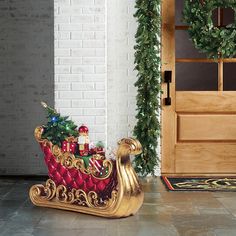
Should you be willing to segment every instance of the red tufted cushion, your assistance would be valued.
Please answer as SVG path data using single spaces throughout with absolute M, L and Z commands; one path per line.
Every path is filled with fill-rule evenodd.
M 48 173 L 50 178 L 58 185 L 62 184 L 66 186 L 67 188 L 72 189 L 70 188 L 80 189 L 84 190 L 87 194 L 90 191 L 94 191 L 98 194 L 104 198 L 110 197 L 112 191 L 117 185 L 115 162 L 114 163 L 113 173 L 107 178 L 103 180 L 99 180 L 99 179 L 87 174 L 82 173 L 81 171 L 75 168 L 67 168 L 56 161 L 56 160 L 49 147 L 47 147 L 41 146 L 45 156 L 45 162 L 48 168 Z

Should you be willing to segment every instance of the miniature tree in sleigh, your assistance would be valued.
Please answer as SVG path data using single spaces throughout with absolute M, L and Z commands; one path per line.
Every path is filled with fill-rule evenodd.
M 144 195 L 141 188 L 137 175 L 131 165 L 129 154 L 136 155 L 141 153 L 141 145 L 138 140 L 131 138 L 124 138 L 118 142 L 118 148 L 116 154 L 116 160 L 111 160 L 106 158 L 101 144 L 96 147 L 89 148 L 88 143 L 88 131 L 87 127 L 83 125 L 79 128 L 79 133 L 75 124 L 66 117 L 62 117 L 53 109 L 42 103 L 48 112 L 48 121 L 47 125 L 35 128 L 35 137 L 39 144 L 44 154 L 45 162 L 48 168 L 48 172 L 49 178 L 44 185 L 40 184 L 32 186 L 29 193 L 31 200 L 35 205 L 74 211 L 106 217 L 116 218 L 129 216 L 136 213 L 142 204 Z

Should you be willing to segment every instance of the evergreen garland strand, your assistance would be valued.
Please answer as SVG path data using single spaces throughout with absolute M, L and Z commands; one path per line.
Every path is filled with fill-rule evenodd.
M 136 45 L 134 46 L 135 52 L 135 70 L 137 70 L 137 80 L 135 84 L 137 88 L 137 95 L 136 99 L 137 103 L 137 116 L 136 114 L 137 123 L 134 129 L 134 134 L 141 143 L 143 148 L 143 152 L 135 158 L 134 162 L 136 171 L 143 176 L 150 174 L 154 175 L 154 171 L 158 164 L 158 157 L 157 152 L 158 138 L 160 135 L 160 122 L 158 118 L 160 114 L 160 104 L 161 82 L 161 74 L 160 69 L 161 63 L 160 52 L 161 44 L 160 40 L 161 26 L 161 17 L 160 8 L 161 0 L 136 0 L 135 8 L 137 9 L 134 15 L 138 23 L 138 28 L 135 36 L 136 40 Z

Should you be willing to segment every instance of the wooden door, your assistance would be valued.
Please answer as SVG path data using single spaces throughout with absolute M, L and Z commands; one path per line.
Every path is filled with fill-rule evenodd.
M 236 90 L 236 58 L 230 59 L 225 59 L 216 61 L 209 59 L 204 55 L 196 52 L 191 55 L 188 54 L 188 48 L 193 46 L 189 39 L 186 45 L 186 49 L 179 53 L 176 50 L 183 41 L 176 38 L 180 34 L 187 34 L 188 26 L 180 25 L 180 20 L 176 20 L 177 6 L 179 11 L 183 4 L 183 0 L 164 0 L 162 3 L 162 69 L 163 77 L 170 78 L 170 71 L 172 72 L 171 79 L 169 86 L 169 93 L 171 100 L 171 105 L 168 105 L 169 100 L 165 100 L 168 96 L 167 92 L 168 86 L 163 78 L 162 113 L 162 175 L 189 176 L 198 176 L 236 175 Z M 223 18 L 222 9 L 219 9 L 216 17 L 218 20 L 218 24 L 223 24 Z M 181 53 L 186 57 L 178 57 Z M 178 11 L 178 16 L 182 13 Z

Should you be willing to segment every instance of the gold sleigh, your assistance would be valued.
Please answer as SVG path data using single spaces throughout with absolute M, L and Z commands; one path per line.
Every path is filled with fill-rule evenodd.
M 100 199 L 99 195 L 94 191 L 85 192 L 81 189 L 69 188 L 65 185 L 57 185 L 50 177 L 43 186 L 43 184 L 34 185 L 30 188 L 29 195 L 31 200 L 34 205 L 39 206 L 67 210 L 94 215 L 103 217 L 116 218 L 126 217 L 135 214 L 139 209 L 143 203 L 144 195 L 138 178 L 130 162 L 130 155 L 136 155 L 141 153 L 142 149 L 140 142 L 138 140 L 131 138 L 125 138 L 118 142 L 118 146 L 115 163 L 113 171 L 116 171 L 116 187 L 113 188 L 108 198 L 104 199 Z M 88 175 L 94 174 L 91 172 L 86 171 L 82 163 L 72 154 L 66 153 L 62 153 L 57 145 L 53 145 L 49 140 L 41 139 L 42 131 L 42 127 L 37 127 L 35 130 L 35 139 L 39 142 L 40 146 L 52 152 L 55 157 L 56 162 L 68 168 L 74 167 Z M 111 164 L 110 160 L 105 160 L 105 164 L 108 168 Z

